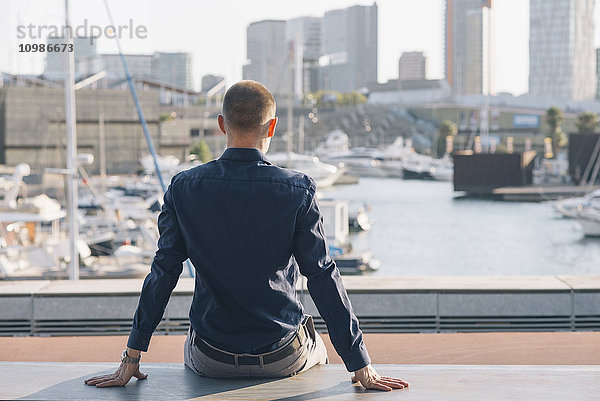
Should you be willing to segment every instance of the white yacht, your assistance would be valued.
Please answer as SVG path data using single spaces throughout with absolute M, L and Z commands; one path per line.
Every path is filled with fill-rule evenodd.
M 334 130 L 327 134 L 325 142 L 321 143 L 315 150 L 315 155 L 325 162 L 337 165 L 343 164 L 348 174 L 356 176 L 377 177 L 383 177 L 387 174 L 381 169 L 381 163 L 382 153 L 378 149 L 361 147 L 350 148 L 350 142 L 347 134 L 340 130 Z
M 557 201 L 553 203 L 554 208 L 559 212 L 565 217 L 570 218 L 577 218 L 580 213 L 584 208 L 589 207 L 593 207 L 600 208 L 600 189 L 598 189 L 593 191 L 582 197 L 578 197 L 565 199 Z
M 344 166 L 349 174 L 361 177 L 386 177 L 386 171 L 382 167 L 382 152 L 376 148 L 355 147 L 345 151 L 331 153 L 323 159 L 329 163 L 343 163 Z
M 347 152 L 349 149 L 349 144 L 350 144 L 348 135 L 342 131 L 338 129 L 329 132 L 326 136 L 326 140 L 315 148 L 315 155 L 321 158 L 326 158 L 330 153 Z
M 387 177 L 402 178 L 403 176 L 403 165 L 405 161 L 415 154 L 416 154 L 412 145 L 412 141 L 410 139 L 405 141 L 403 137 L 398 136 L 393 143 L 383 150 L 381 158 L 381 166 Z
M 316 182 L 319 189 L 330 187 L 343 175 L 345 170 L 343 166 L 337 166 L 320 161 L 318 157 L 290 152 L 288 153 L 269 153 L 266 158 L 274 164 L 278 166 L 293 169 L 301 172 L 313 178 Z
M 407 158 L 403 163 L 403 178 L 408 179 L 418 179 L 429 180 L 450 181 L 453 179 L 453 163 L 449 156 L 445 156 L 441 159 L 435 159 L 429 156 L 415 153 Z
M 588 205 L 584 207 L 578 212 L 577 212 L 575 217 L 582 228 L 583 232 L 586 237 L 600 237 L 600 207 L 596 207 Z

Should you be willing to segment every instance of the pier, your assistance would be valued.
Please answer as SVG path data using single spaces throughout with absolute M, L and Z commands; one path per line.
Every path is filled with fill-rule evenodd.
M 493 189 L 491 192 L 492 197 L 505 201 L 528 202 L 539 202 L 564 199 L 574 197 L 581 197 L 599 188 L 600 186 L 580 186 L 571 185 L 567 186 L 538 186 L 516 187 L 504 187 Z

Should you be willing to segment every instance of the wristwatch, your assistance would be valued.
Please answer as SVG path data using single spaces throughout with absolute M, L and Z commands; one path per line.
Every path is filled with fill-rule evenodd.
M 128 350 L 123 350 L 121 358 L 121 362 L 124 363 L 130 363 L 135 364 L 139 363 L 139 362 L 141 358 L 141 352 L 140 355 L 136 358 L 135 358 L 128 356 L 127 351 Z

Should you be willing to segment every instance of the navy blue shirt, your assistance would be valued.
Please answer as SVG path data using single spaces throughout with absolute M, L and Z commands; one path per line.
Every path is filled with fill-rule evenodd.
M 304 174 L 272 165 L 259 150 L 248 148 L 228 148 L 219 159 L 180 173 L 174 177 L 164 196 L 164 204 L 158 219 L 160 235 L 157 251 L 150 272 L 144 282 L 128 345 L 132 349 L 147 351 L 151 335 L 160 321 L 171 294 L 183 269 L 182 263 L 189 257 L 196 270 L 195 289 L 190 312 L 190 323 L 196 334 L 213 346 L 234 353 L 255 353 L 273 349 L 298 328 L 303 318 L 303 309 L 295 290 L 299 272 L 307 277 L 308 290 L 327 326 L 331 341 L 349 371 L 355 371 L 370 363 L 359 326 L 335 263 L 329 256 L 322 225 L 322 219 L 315 195 L 315 181 Z

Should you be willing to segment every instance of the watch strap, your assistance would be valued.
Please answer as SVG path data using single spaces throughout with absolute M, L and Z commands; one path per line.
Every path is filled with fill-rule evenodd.
M 121 358 L 121 362 L 124 363 L 130 363 L 135 364 L 139 363 L 139 362 L 141 358 L 141 354 L 140 352 L 140 356 L 136 358 L 131 357 L 127 354 L 127 350 L 123 350 L 123 352 Z

